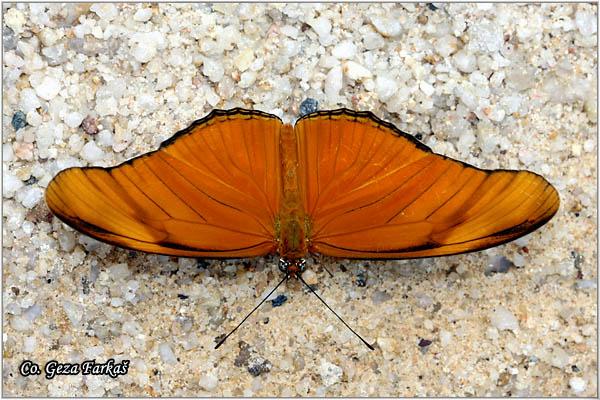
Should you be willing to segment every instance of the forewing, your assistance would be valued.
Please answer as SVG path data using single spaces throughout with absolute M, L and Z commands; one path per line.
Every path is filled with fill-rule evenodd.
M 281 122 L 277 117 L 260 112 L 235 109 L 228 111 L 214 111 L 205 118 L 197 121 L 162 144 L 158 150 L 133 159 L 113 168 L 70 168 L 59 173 L 50 183 L 46 192 L 46 201 L 50 208 L 59 218 L 72 227 L 97 239 L 126 248 L 168 255 L 219 258 L 232 258 L 258 256 L 273 252 L 275 248 L 275 219 L 279 209 L 280 186 L 279 137 Z
M 437 154 L 407 134 L 367 112 L 357 112 L 344 109 L 311 114 L 299 120 L 295 128 L 298 136 L 304 204 L 310 220 L 310 251 L 344 258 L 418 258 L 462 253 L 480 250 L 511 241 L 536 229 L 548 221 L 557 211 L 559 204 L 558 193 L 543 177 L 527 171 L 483 170 Z

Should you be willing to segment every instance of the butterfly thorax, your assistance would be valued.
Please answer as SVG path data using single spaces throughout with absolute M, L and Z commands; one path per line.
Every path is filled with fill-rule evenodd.
M 307 253 L 307 239 L 306 216 L 300 194 L 300 188 L 298 176 L 298 154 L 296 137 L 292 125 L 284 125 L 281 131 L 280 142 L 282 182 L 282 195 L 279 222 L 278 252 L 281 257 L 292 259 L 298 259 L 304 257 Z

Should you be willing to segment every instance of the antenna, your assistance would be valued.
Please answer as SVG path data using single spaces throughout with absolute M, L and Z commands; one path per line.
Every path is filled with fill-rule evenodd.
M 286 273 L 283 279 L 271 290 L 267 296 L 265 296 L 255 308 L 247 314 L 245 318 L 231 331 L 222 339 L 219 342 L 214 348 L 217 349 L 225 342 L 227 338 L 233 334 L 255 311 L 273 294 L 282 283 L 288 279 L 289 275 Z
M 321 298 L 311 286 L 306 283 L 299 273 L 296 277 L 315 295 L 333 314 L 353 333 L 371 350 L 375 350 L 373 346 L 371 345 L 349 326 L 331 307 Z

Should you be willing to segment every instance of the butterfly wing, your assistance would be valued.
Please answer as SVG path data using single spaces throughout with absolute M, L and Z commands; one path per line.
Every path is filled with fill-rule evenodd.
M 527 171 L 483 170 L 437 154 L 413 138 L 368 112 L 357 112 L 343 109 L 334 111 L 314 113 L 301 118 L 296 125 L 301 163 L 300 167 L 305 208 L 311 222 L 309 251 L 345 258 L 418 258 L 462 253 L 480 250 L 511 241 L 536 229 L 548 221 L 557 211 L 559 204 L 558 192 L 542 177 Z
M 59 173 L 50 183 L 46 192 L 46 201 L 53 213 L 70 226 L 90 236 L 121 247 L 168 255 L 219 258 L 234 258 L 264 255 L 275 250 L 275 219 L 279 209 L 280 193 L 279 133 L 282 123 L 277 117 L 260 112 L 235 109 L 228 111 L 215 111 L 164 142 L 158 150 L 138 157 L 112 168 L 70 168 Z

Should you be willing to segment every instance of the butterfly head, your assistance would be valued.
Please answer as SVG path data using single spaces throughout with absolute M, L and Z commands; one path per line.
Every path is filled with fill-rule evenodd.
M 291 259 L 281 258 L 279 262 L 279 267 L 280 271 L 284 272 L 288 277 L 298 278 L 304 271 L 306 267 L 306 260 L 302 259 Z

